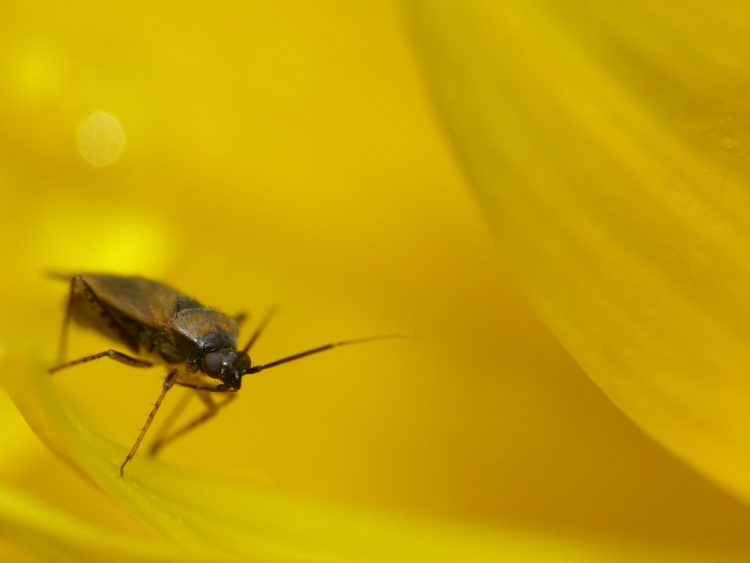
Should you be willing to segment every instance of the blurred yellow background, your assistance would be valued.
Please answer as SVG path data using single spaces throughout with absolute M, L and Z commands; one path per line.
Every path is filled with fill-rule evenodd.
M 396 3 L 306 2 L 131 2 L 124 4 L 3 1 L 0 10 L 0 248 L 5 266 L 0 283 L 0 349 L 6 357 L 29 353 L 52 363 L 56 352 L 66 286 L 43 276 L 46 271 L 134 273 L 157 279 L 225 312 L 250 311 L 250 326 L 271 305 L 281 309 L 253 353 L 258 364 L 331 341 L 396 332 L 422 336 L 340 349 L 246 379 L 239 399 L 216 419 L 165 450 L 163 461 L 260 482 L 281 489 L 381 509 L 505 528 L 528 528 L 647 544 L 678 544 L 750 555 L 750 510 L 691 471 L 652 442 L 612 406 L 534 316 L 507 271 L 434 115 Z M 0 409 L 0 479 L 97 525 L 138 535 L 142 533 L 111 501 L 43 449 L 4 395 Z M 160 389 L 161 368 L 146 372 L 103 361 L 55 376 L 71 405 L 98 432 L 129 447 Z M 125 142 L 122 153 L 84 131 L 80 126 L 99 111 L 118 120 Z M 108 342 L 74 329 L 70 357 L 106 350 Z M 112 164 L 93 166 L 79 148 L 84 141 L 115 152 Z

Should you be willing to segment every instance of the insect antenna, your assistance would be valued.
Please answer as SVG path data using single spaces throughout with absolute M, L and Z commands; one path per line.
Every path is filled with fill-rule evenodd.
M 257 365 L 250 368 L 245 374 L 255 374 L 265 369 L 268 369 L 286 363 L 293 361 L 334 348 L 347 345 L 356 344 L 392 338 L 403 338 L 404 336 L 399 334 L 381 335 L 380 336 L 343 341 L 332 343 L 305 351 L 262 365 Z
M 242 362 L 243 358 L 247 357 L 250 350 L 256 341 L 265 329 L 276 310 L 275 308 L 270 308 L 254 332 L 246 345 L 241 351 L 234 362 L 231 368 L 235 369 Z

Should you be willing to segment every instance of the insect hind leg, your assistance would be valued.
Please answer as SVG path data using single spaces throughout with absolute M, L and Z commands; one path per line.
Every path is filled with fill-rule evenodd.
M 132 367 L 145 368 L 153 366 L 152 362 L 130 356 L 112 349 L 102 352 L 87 356 L 71 361 L 61 363 L 48 369 L 48 373 L 52 374 L 58 371 L 81 364 L 100 359 L 106 357 Z
M 68 336 L 70 323 L 72 318 L 72 311 L 74 304 L 76 289 L 80 284 L 79 276 L 64 276 L 60 274 L 51 274 L 51 276 L 60 279 L 70 279 L 70 287 L 63 324 L 61 330 L 58 348 L 58 364 L 65 363 L 67 356 Z
M 206 406 L 206 411 L 170 434 L 167 433 L 168 428 L 163 429 L 162 436 L 156 440 L 149 450 L 150 455 L 154 456 L 168 443 L 183 435 L 189 431 L 213 418 L 220 410 L 236 398 L 235 392 L 228 392 L 223 401 L 216 401 L 213 397 L 214 394 L 202 389 L 195 389 L 196 393 Z
M 66 363 L 69 328 L 73 321 L 92 329 L 109 338 L 126 346 L 132 352 L 136 353 L 140 348 L 137 334 L 134 334 L 132 328 L 122 324 L 126 319 L 115 310 L 105 304 L 87 282 L 83 275 L 67 275 L 55 273 L 49 275 L 54 278 L 69 281 L 70 285 L 65 316 L 62 327 L 58 352 L 58 365 L 61 366 Z

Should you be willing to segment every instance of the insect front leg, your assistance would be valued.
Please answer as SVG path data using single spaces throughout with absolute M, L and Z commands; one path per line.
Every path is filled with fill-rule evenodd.
M 235 322 L 236 322 L 238 327 L 242 326 L 247 320 L 248 320 L 249 316 L 246 312 L 242 311 L 241 311 L 234 316 Z
M 224 399 L 217 402 L 214 398 L 215 393 L 209 392 L 204 389 L 195 389 L 196 393 L 206 406 L 206 411 L 177 430 L 167 435 L 168 428 L 165 428 L 161 437 L 155 441 L 150 450 L 150 455 L 154 456 L 167 444 L 203 423 L 214 417 L 220 409 L 224 407 L 237 397 L 235 392 L 228 392 L 224 395 Z
M 178 373 L 178 369 L 173 369 L 168 374 L 163 385 L 162 390 L 147 419 L 135 443 L 126 457 L 120 468 L 120 476 L 123 477 L 124 467 L 135 455 L 143 439 L 151 424 L 167 393 L 171 388 Z

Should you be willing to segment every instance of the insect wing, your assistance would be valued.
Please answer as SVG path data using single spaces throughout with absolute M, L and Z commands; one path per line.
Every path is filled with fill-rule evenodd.
M 183 296 L 178 292 L 162 284 L 138 277 L 132 277 L 101 275 L 82 275 L 83 280 L 103 303 L 126 316 L 142 324 L 153 327 L 162 327 L 174 318 L 178 301 Z

